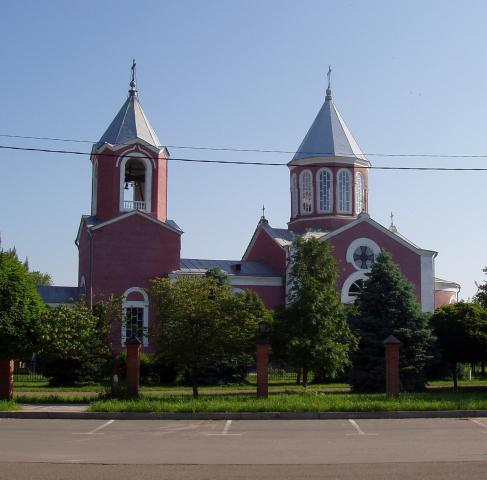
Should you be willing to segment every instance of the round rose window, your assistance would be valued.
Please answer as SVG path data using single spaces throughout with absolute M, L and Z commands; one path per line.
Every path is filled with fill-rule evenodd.
M 360 246 L 354 251 L 353 258 L 356 267 L 362 269 L 370 269 L 372 266 L 375 260 L 373 251 L 369 247 L 365 246 Z

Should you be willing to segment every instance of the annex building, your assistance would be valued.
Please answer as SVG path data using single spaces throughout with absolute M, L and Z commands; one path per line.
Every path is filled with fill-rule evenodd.
M 48 305 L 71 304 L 83 295 L 90 304 L 109 294 L 124 295 L 125 322 L 111 327 L 111 340 L 114 351 L 123 350 L 126 339 L 135 334 L 143 339 L 144 349 L 152 350 L 155 346 L 148 332 L 155 331 L 155 318 L 146 290 L 153 278 L 162 276 L 203 275 L 209 268 L 218 267 L 225 271 L 235 291 L 251 289 L 257 292 L 269 308 L 285 304 L 289 253 L 293 241 L 297 236 L 314 237 L 331 243 L 339 271 L 338 287 L 343 303 L 351 303 L 360 293 L 362 283 L 381 249 L 389 251 L 405 277 L 409 280 L 423 311 L 432 311 L 439 305 L 456 301 L 460 286 L 454 282 L 435 278 L 436 251 L 421 248 L 399 233 L 393 222 L 388 228 L 373 220 L 368 212 L 369 189 L 368 184 L 369 160 L 365 157 L 335 105 L 329 83 L 324 102 L 294 156 L 288 164 L 290 177 L 290 219 L 286 227 L 274 228 L 263 215 L 253 233 L 249 231 L 249 243 L 240 260 L 187 259 L 180 256 L 183 231 L 174 220 L 168 219 L 167 204 L 169 151 L 162 145 L 141 106 L 133 73 L 127 98 L 110 125 L 92 149 L 92 189 L 91 214 L 82 215 L 75 243 L 79 252 L 78 287 L 40 287 L 39 291 Z

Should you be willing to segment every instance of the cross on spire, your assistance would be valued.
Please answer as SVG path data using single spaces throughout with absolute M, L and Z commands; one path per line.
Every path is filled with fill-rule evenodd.
M 328 85 L 327 89 L 326 90 L 326 99 L 331 99 L 331 74 L 332 72 L 331 65 L 329 65 L 329 69 L 327 73 Z
M 390 231 L 394 233 L 397 233 L 397 229 L 394 223 L 394 215 L 391 211 L 390 217 L 391 221 L 389 228 Z
M 265 205 L 263 205 L 262 208 L 262 219 L 265 219 Z
M 133 61 L 131 68 L 131 77 L 129 93 L 132 96 L 137 94 L 136 83 L 136 63 L 134 58 Z

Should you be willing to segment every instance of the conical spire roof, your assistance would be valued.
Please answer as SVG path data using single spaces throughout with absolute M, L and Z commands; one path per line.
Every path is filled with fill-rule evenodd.
M 325 101 L 305 137 L 294 156 L 290 164 L 314 163 L 310 160 L 317 158 L 317 163 L 321 163 L 325 160 L 338 157 L 350 158 L 353 161 L 362 164 L 369 164 L 342 117 L 338 111 L 332 99 L 331 90 L 330 86 L 327 87 Z
M 156 133 L 150 124 L 148 119 L 144 112 L 138 99 L 135 78 L 135 61 L 132 67 L 132 79 L 130 83 L 129 96 L 95 147 L 98 149 L 105 143 L 115 145 L 125 144 L 134 140 L 141 140 L 155 147 L 159 148 L 161 145 Z

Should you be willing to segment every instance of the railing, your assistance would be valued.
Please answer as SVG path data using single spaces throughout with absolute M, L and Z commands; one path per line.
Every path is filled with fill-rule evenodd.
M 123 203 L 123 209 L 126 210 L 137 210 L 146 211 L 146 202 L 144 201 L 136 201 L 124 200 Z

